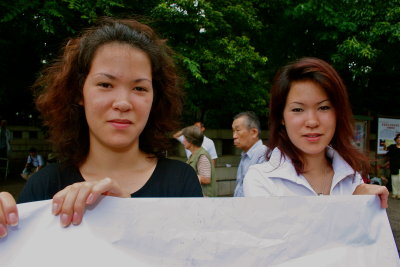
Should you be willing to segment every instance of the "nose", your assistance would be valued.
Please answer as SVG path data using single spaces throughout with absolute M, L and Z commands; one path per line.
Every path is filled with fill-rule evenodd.
M 124 99 L 125 100 L 119 100 L 114 102 L 112 108 L 115 110 L 119 110 L 117 111 L 124 112 L 129 111 L 132 107 L 132 106 L 128 101 Z
M 306 123 L 306 127 L 313 128 L 315 128 L 319 126 L 319 122 L 318 117 L 315 111 L 309 111 L 307 115 Z
M 125 112 L 130 110 L 132 109 L 132 105 L 130 101 L 129 100 L 129 91 L 127 92 L 124 90 L 119 90 L 119 92 L 116 98 L 113 103 L 112 107 L 113 109 L 121 112 Z
M 233 135 L 233 139 L 236 139 L 237 138 L 237 134 L 234 130 Z

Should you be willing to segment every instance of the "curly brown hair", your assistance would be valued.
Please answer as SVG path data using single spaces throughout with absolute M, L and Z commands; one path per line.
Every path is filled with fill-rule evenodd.
M 34 89 L 39 89 L 36 99 L 36 105 L 41 114 L 45 124 L 49 129 L 50 140 L 63 163 L 78 167 L 85 161 L 89 150 L 89 135 L 88 126 L 83 109 L 79 104 L 83 97 L 82 91 L 85 80 L 89 72 L 94 55 L 100 46 L 113 42 L 128 44 L 141 50 L 149 56 L 152 68 L 152 80 L 154 91 L 154 98 L 149 118 L 145 127 L 139 138 L 139 147 L 141 151 L 162 158 L 169 145 L 169 133 L 178 128 L 178 120 L 182 110 L 183 99 L 181 89 L 179 85 L 180 81 L 173 59 L 173 51 L 166 45 L 166 41 L 159 38 L 150 27 L 132 19 L 101 18 L 96 25 L 85 30 L 77 37 L 70 39 L 63 48 L 61 56 L 55 62 L 45 69 L 33 86 Z
M 362 153 L 353 145 L 354 141 L 354 121 L 346 87 L 336 70 L 329 63 L 317 58 L 302 58 L 285 66 L 276 74 L 271 90 L 269 121 L 270 137 L 268 142 L 267 159 L 271 158 L 272 150 L 277 147 L 283 152 L 283 154 L 290 158 L 298 174 L 304 172 L 304 164 L 301 153 L 297 147 L 291 142 L 286 131 L 286 128 L 282 125 L 283 113 L 291 86 L 293 82 L 305 80 L 310 80 L 317 83 L 324 89 L 330 100 L 334 108 L 336 115 L 336 128 L 335 133 L 331 141 L 331 145 L 355 171 L 360 172 L 364 177 L 368 174 L 369 166 L 369 161 L 367 156 Z

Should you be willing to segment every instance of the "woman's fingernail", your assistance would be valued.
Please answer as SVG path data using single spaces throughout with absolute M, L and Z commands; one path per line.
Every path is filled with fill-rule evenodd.
M 74 212 L 72 220 L 72 223 L 75 225 L 79 224 L 79 218 L 80 218 L 77 212 Z
M 58 211 L 59 205 L 57 203 L 53 203 L 52 207 L 52 211 L 53 215 L 56 215 Z
M 0 238 L 2 238 L 6 236 L 7 236 L 7 227 L 5 225 L 1 224 L 0 225 Z
M 93 202 L 94 197 L 93 193 L 90 193 L 86 201 L 86 204 L 92 204 Z
M 70 223 L 70 216 L 67 214 L 64 213 L 60 215 L 61 226 L 62 225 L 64 227 L 68 226 Z
M 13 212 L 9 214 L 8 217 L 8 221 L 11 226 L 14 226 L 18 225 L 18 217 L 16 213 Z

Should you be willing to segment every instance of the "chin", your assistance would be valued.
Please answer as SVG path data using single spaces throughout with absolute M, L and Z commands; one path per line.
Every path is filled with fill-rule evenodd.
M 114 142 L 109 142 L 108 145 L 110 148 L 118 150 L 123 150 L 132 148 L 134 145 L 135 144 L 131 142 L 133 141 L 116 141 Z
M 298 150 L 305 155 L 316 155 L 321 153 L 325 151 L 326 146 L 324 146 L 318 145 L 318 147 L 314 146 L 310 147 L 309 145 L 301 146 L 297 146 L 295 145 Z
M 302 150 L 305 155 L 318 155 L 323 153 L 324 155 L 325 151 L 325 147 L 322 149 L 315 150 L 317 149 L 309 150 Z

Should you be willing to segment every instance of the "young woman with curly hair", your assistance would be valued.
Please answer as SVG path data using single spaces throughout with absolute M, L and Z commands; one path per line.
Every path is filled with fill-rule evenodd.
M 94 203 L 101 194 L 123 197 L 202 197 L 202 191 L 195 171 L 185 163 L 164 158 L 164 153 L 169 142 L 169 133 L 177 128 L 177 121 L 182 109 L 182 94 L 178 84 L 178 78 L 172 57 L 172 52 L 151 28 L 134 20 L 119 20 L 105 17 L 95 26 L 83 31 L 81 35 L 68 41 L 60 58 L 44 71 L 33 87 L 41 89 L 36 100 L 37 108 L 41 113 L 59 158 L 59 162 L 48 166 L 31 177 L 18 198 L 19 203 L 53 198 L 53 213 L 60 216 L 61 225 L 80 224 L 86 205 Z M 7 225 L 15 225 L 19 219 L 15 203 L 8 193 L 1 193 L 0 198 L 0 236 L 7 234 Z

